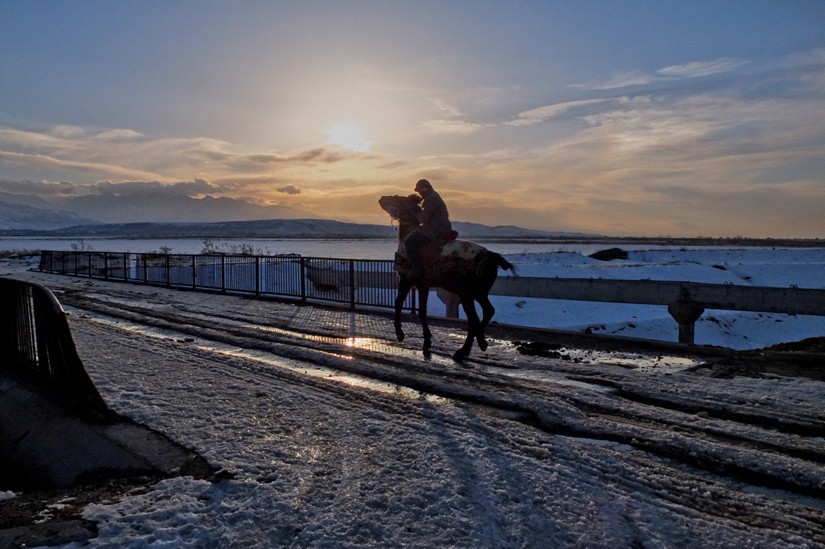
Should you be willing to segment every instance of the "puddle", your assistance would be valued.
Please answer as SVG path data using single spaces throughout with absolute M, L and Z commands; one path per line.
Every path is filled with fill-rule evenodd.
M 189 342 L 193 348 L 216 354 L 253 361 L 268 366 L 320 379 L 339 382 L 350 386 L 442 405 L 452 404 L 449 399 L 425 393 L 400 385 L 380 381 L 307 362 L 275 356 L 268 352 L 244 349 L 215 342 L 201 344 L 189 336 L 183 337 L 176 332 L 132 324 L 121 320 L 113 320 L 99 316 L 92 318 L 86 317 L 94 322 L 114 327 L 153 339 L 185 341 Z M 330 342 L 346 342 L 352 347 L 363 345 L 371 345 L 378 341 L 370 338 L 321 338 Z M 323 353 L 328 355 L 339 356 L 333 353 Z M 420 359 L 420 350 L 415 355 Z M 398 348 L 392 348 L 397 355 Z M 342 357 L 352 359 L 351 355 Z
M 443 356 L 434 352 L 425 356 L 420 349 L 391 345 L 385 340 L 371 337 L 359 336 L 328 336 L 302 332 L 284 328 L 251 323 L 247 321 L 226 317 L 221 317 L 221 324 L 232 326 L 261 333 L 275 335 L 302 341 L 323 343 L 341 346 L 345 349 L 357 349 L 404 358 L 409 358 L 417 361 L 424 360 L 429 363 L 455 367 L 455 362 L 449 357 Z M 207 315 L 189 312 L 189 316 L 211 324 L 215 320 Z M 351 359 L 356 357 L 343 353 L 331 353 L 338 358 Z M 169 308 L 166 304 L 159 303 L 156 307 L 149 306 L 149 308 L 162 309 Z M 350 327 L 342 325 L 341 332 L 351 331 Z M 107 302 L 118 302 L 107 296 L 103 296 Z M 417 341 L 416 337 L 409 337 L 409 341 Z
M 197 348 L 221 355 L 253 361 L 284 370 L 319 379 L 339 382 L 352 387 L 360 388 L 435 404 L 445 405 L 450 404 L 450 400 L 445 398 L 425 393 L 400 385 L 380 381 L 327 367 L 280 357 L 275 358 L 270 354 L 260 351 L 231 349 L 223 348 L 219 345 L 193 345 Z
M 518 352 L 527 356 L 543 357 L 571 362 L 576 364 L 613 365 L 641 371 L 645 371 L 661 373 L 676 373 L 701 364 L 702 360 L 692 357 L 661 354 L 647 354 L 568 348 L 559 345 L 537 342 L 521 342 L 517 341 L 510 344 Z

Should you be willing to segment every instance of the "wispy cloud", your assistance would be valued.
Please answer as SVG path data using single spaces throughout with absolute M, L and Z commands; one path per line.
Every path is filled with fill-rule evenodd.
M 743 59 L 723 57 L 715 60 L 704 62 L 697 61 L 679 65 L 668 66 L 657 71 L 657 74 L 667 77 L 682 78 L 693 78 L 707 76 L 731 71 L 749 63 L 748 60 Z
M 127 168 L 115 165 L 97 162 L 89 162 L 60 159 L 48 155 L 19 153 L 0 150 L 0 161 L 34 168 L 45 168 L 70 171 L 91 174 L 95 174 L 99 177 L 109 177 L 145 179 L 153 179 L 155 174 L 143 170 Z
M 505 122 L 504 125 L 511 126 L 524 126 L 536 124 L 561 115 L 566 113 L 571 110 L 581 107 L 600 104 L 612 100 L 608 99 L 595 99 L 591 100 L 581 100 L 558 103 L 524 111 L 519 113 L 515 119 Z
M 485 124 L 469 122 L 458 120 L 428 120 L 421 123 L 422 127 L 429 132 L 439 134 L 456 134 L 467 135 L 478 131 L 490 125 Z
M 572 85 L 573 89 L 588 90 L 608 90 L 636 86 L 642 86 L 657 82 L 671 81 L 681 79 L 691 79 L 729 72 L 739 68 L 749 63 L 746 59 L 724 57 L 709 61 L 696 61 L 678 65 L 673 65 L 662 68 L 652 73 L 638 71 L 618 73 L 606 80 Z
M 603 81 L 599 81 L 582 84 L 574 84 L 569 87 L 581 90 L 607 90 L 635 86 L 645 85 L 650 83 L 655 77 L 649 74 L 640 72 L 625 72 L 614 75 L 610 79 Z
M 431 98 L 430 101 L 433 107 L 439 116 L 448 117 L 454 117 L 459 116 L 463 113 L 454 105 L 442 99 L 438 98 Z

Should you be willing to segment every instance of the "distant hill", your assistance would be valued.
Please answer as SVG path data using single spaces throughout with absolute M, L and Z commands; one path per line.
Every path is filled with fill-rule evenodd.
M 81 224 L 94 224 L 94 220 L 66 211 L 48 208 L 47 203 L 43 202 L 44 207 L 37 207 L 18 202 L 10 202 L 0 199 L 0 230 L 20 230 L 35 229 L 46 230 Z
M 236 199 L 207 197 L 197 199 L 192 197 L 145 193 L 137 195 L 111 196 L 92 195 L 49 202 L 37 196 L 0 192 L 0 230 L 47 230 L 80 225 L 90 225 L 98 223 L 121 223 L 126 220 L 154 223 L 249 221 L 264 219 L 306 219 L 314 217 L 311 213 L 284 206 L 262 206 Z
M 198 199 L 185 196 L 145 193 L 116 196 L 91 195 L 50 202 L 36 196 L 0 192 L 0 233 L 24 235 L 131 238 L 395 238 L 396 234 L 392 226 L 349 223 L 315 218 L 306 212 L 283 206 L 259 206 L 242 200 L 208 197 Z M 594 236 L 577 233 L 555 233 L 526 229 L 514 226 L 490 226 L 466 222 L 454 222 L 453 226 L 464 239 L 526 239 Z M 124 223 L 124 219 L 140 221 Z

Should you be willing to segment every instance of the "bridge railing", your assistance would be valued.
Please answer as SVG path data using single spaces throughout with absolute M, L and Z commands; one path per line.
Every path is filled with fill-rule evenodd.
M 88 375 L 79 357 L 71 335 L 65 313 L 60 304 L 49 290 L 38 284 L 4 278 L 0 278 L 0 351 L 3 357 L 0 367 L 25 378 L 69 401 L 76 411 L 102 417 L 108 416 L 108 408 Z
M 41 251 L 40 270 L 48 272 L 189 288 L 343 303 L 351 306 L 394 307 L 397 283 L 392 261 L 316 258 L 293 255 L 274 256 L 143 254 L 78 251 Z M 583 301 L 663 305 L 679 325 L 679 343 L 694 344 L 695 322 L 706 309 L 732 310 L 825 316 L 825 290 L 816 289 L 760 287 L 669 281 L 521 277 L 498 277 L 490 295 Z M 415 294 L 410 294 L 404 308 L 415 309 Z
M 296 255 L 255 256 L 250 255 L 209 254 L 118 253 L 87 251 L 53 251 L 45 250 L 40 252 L 40 271 L 77 276 L 186 288 L 322 301 L 329 301 L 357 306 L 393 307 L 396 294 L 397 280 L 392 260 L 364 260 L 304 257 Z M 405 302 L 403 307 L 415 310 L 416 296 L 412 292 Z

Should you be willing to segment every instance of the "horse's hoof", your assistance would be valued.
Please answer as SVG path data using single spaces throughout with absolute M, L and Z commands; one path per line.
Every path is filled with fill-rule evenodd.
M 479 349 L 482 351 L 486 351 L 488 347 L 488 344 L 486 340 L 482 338 L 477 341 Z
M 458 349 L 452 356 L 453 360 L 457 362 L 462 362 L 467 358 L 468 354 L 461 349 Z
M 397 339 L 399 342 L 403 342 L 405 338 L 405 333 L 401 331 L 397 331 L 396 333 Z

